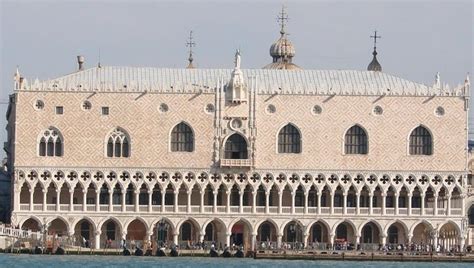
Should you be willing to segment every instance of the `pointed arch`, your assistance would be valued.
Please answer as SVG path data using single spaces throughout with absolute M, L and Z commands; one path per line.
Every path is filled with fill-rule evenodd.
M 347 130 L 344 137 L 344 150 L 345 154 L 367 154 L 368 152 L 368 137 L 367 133 L 364 128 L 363 129 L 360 125 L 356 124 Z
M 105 140 L 106 144 L 105 153 L 107 157 L 113 157 L 118 158 L 122 157 L 127 158 L 125 157 L 130 157 L 131 147 L 131 142 L 130 137 L 127 131 L 120 127 L 116 127 L 111 131 L 107 135 Z
M 63 156 L 64 144 L 63 146 L 64 139 L 60 131 L 56 128 L 51 126 L 47 129 L 41 132 L 38 137 L 38 155 L 41 156 L 55 157 L 59 157 Z
M 282 127 L 278 133 L 278 153 L 301 153 L 301 134 L 299 130 L 294 124 L 290 123 L 288 123 L 288 124 Z
M 180 123 L 174 126 L 170 134 L 170 148 L 172 152 L 194 152 L 194 132 L 190 125 L 184 122 L 180 122 Z
M 433 151 L 433 142 L 432 135 L 428 128 L 422 125 L 419 125 L 419 126 L 412 130 L 410 134 L 409 141 L 409 154 L 412 155 L 432 155 Z
M 248 159 L 248 145 L 246 140 L 242 135 L 238 133 L 234 133 L 227 138 L 225 142 L 224 151 L 224 155 L 225 159 Z

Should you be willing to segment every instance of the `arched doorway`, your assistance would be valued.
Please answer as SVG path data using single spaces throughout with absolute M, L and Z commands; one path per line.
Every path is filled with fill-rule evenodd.
M 180 248 L 187 249 L 191 249 L 194 244 L 194 243 L 198 242 L 199 238 L 199 226 L 194 221 L 190 220 L 187 220 L 181 224 L 179 234 L 179 240 L 178 242 L 180 246 Z
M 34 232 L 37 232 L 41 230 L 41 225 L 37 220 L 33 218 L 29 218 L 21 225 L 21 229 L 26 230 L 30 230 Z
M 152 245 L 156 250 L 157 246 L 163 247 L 161 246 L 168 246 L 172 244 L 173 242 L 173 232 L 174 228 L 173 224 L 167 219 L 163 218 L 161 220 L 156 223 L 153 227 Z
M 431 226 L 424 222 L 420 222 L 422 223 L 417 224 L 413 230 L 413 233 L 412 242 L 416 244 L 423 245 L 432 244 L 432 230 L 433 230 Z M 423 249 L 426 250 L 426 249 L 427 248 Z
M 95 245 L 94 229 L 95 229 L 93 224 L 88 220 L 86 219 L 82 219 L 75 225 L 74 230 L 76 244 L 81 246 L 84 247 L 90 247 L 94 244 Z
M 264 249 L 273 249 L 277 248 L 277 227 L 271 222 L 267 220 L 260 224 L 257 230 L 257 248 Z
M 361 231 L 361 238 L 360 245 L 361 243 L 361 248 L 365 250 L 377 250 L 379 245 L 380 243 L 381 245 L 380 236 L 380 230 L 376 224 L 372 222 L 369 222 L 364 225 Z
M 119 248 L 122 237 L 122 234 L 121 227 L 120 223 L 113 219 L 108 220 L 102 224 L 101 231 L 101 241 L 105 241 L 107 243 L 107 247 L 114 248 Z
M 127 236 L 126 234 L 127 245 L 130 245 L 133 250 L 134 246 L 139 247 L 139 248 L 143 248 L 145 240 L 147 240 L 146 235 L 147 228 L 144 222 L 139 219 L 136 219 L 129 223 L 129 224 L 127 228 Z
M 311 226 L 309 236 L 308 246 L 312 247 L 314 249 L 318 249 L 322 250 L 327 249 L 327 245 L 329 242 L 329 230 L 325 224 L 319 221 L 318 221 Z
M 398 245 L 405 245 L 407 242 L 407 238 L 406 229 L 400 222 L 396 222 L 392 224 L 391 224 L 387 231 L 387 243 L 393 245 L 394 249 Z
M 233 224 L 231 228 L 231 232 L 230 243 L 236 246 L 240 246 L 244 248 L 244 251 L 251 250 L 252 246 L 251 233 L 251 228 L 249 224 L 243 220 L 239 220 L 239 221 Z
M 335 234 L 335 239 L 334 243 L 335 249 L 339 249 L 337 250 L 344 249 L 353 249 L 356 241 L 355 240 L 355 230 L 351 224 L 347 222 L 342 222 L 336 227 Z
M 61 237 L 62 236 L 67 236 L 68 234 L 68 230 L 67 223 L 63 220 L 59 218 L 57 218 L 52 221 L 51 221 L 49 225 L 48 232 L 49 235 Z
M 285 248 L 292 249 L 301 249 L 305 247 L 306 243 L 307 242 L 303 240 L 303 226 L 299 223 L 295 221 L 292 221 L 285 225 L 283 236 L 283 242 L 286 244 L 282 246 Z
M 219 247 L 221 245 L 228 246 L 226 241 L 226 228 L 223 222 L 220 221 L 215 219 L 206 225 L 205 230 L 204 241 L 203 241 L 206 246 L 206 247 L 210 247 L 211 243 L 215 245 L 215 247 Z M 232 241 L 230 241 L 230 242 L 232 246 Z
M 458 228 L 452 223 L 450 222 L 445 224 L 440 228 L 439 232 L 438 243 L 440 247 L 441 251 L 448 252 L 454 252 L 458 250 L 459 248 L 460 243 L 459 238 L 459 233 Z

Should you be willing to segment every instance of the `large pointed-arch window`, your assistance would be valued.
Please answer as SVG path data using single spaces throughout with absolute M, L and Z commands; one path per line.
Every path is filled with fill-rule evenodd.
M 182 122 L 183 123 L 180 123 L 174 127 L 171 133 L 171 151 L 174 152 L 192 152 L 194 149 L 194 136 L 192 130 L 187 124 Z
M 41 137 L 40 137 L 38 149 L 39 156 L 50 156 L 54 157 L 63 156 L 63 139 L 61 133 L 56 129 L 52 127 L 50 127 L 42 133 Z
M 237 134 L 233 134 L 226 140 L 225 147 L 225 151 L 224 153 L 225 159 L 248 159 L 247 143 L 246 141 L 241 135 Z
M 348 130 L 345 135 L 345 154 L 367 154 L 368 148 L 368 141 L 366 132 L 359 126 L 355 125 Z
M 432 138 L 430 133 L 425 127 L 421 126 L 419 126 L 412 131 L 410 135 L 409 146 L 409 151 L 410 155 L 431 155 L 432 153 Z
M 128 135 L 121 129 L 119 128 L 115 128 L 109 135 L 107 139 L 107 157 L 129 157 L 130 153 L 130 144 Z
M 301 136 L 297 128 L 291 124 L 288 124 L 281 129 L 278 135 L 278 153 L 300 153 L 301 151 Z

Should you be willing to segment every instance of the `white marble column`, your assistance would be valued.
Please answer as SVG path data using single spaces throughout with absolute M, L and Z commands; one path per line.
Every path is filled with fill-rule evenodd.
M 47 209 L 47 189 L 43 189 L 42 191 L 43 195 L 43 211 L 46 211 Z
M 384 215 L 386 214 L 386 202 L 387 194 L 384 192 L 382 192 L 381 195 L 382 203 L 381 214 Z
M 282 244 L 282 236 L 283 236 L 282 234 L 278 234 L 277 237 L 277 247 L 278 249 L 281 248 Z
M 407 209 L 409 217 L 412 213 L 412 194 L 410 193 L 408 193 L 407 196 L 408 205 Z
M 69 190 L 69 211 L 74 211 L 74 204 L 73 200 L 74 196 L 74 188 L 73 190 Z
M 451 214 L 451 194 L 449 194 L 445 197 L 447 197 L 447 216 L 450 216 Z
M 360 193 L 358 192 L 356 192 L 356 214 L 359 215 L 360 213 Z
M 152 212 L 152 198 L 153 190 L 148 190 L 148 212 Z
M 230 199 L 231 192 L 230 190 L 226 190 L 226 212 L 229 213 L 231 212 L 231 206 L 230 201 L 231 203 L 231 197 Z
M 308 191 L 305 191 L 304 194 L 304 214 L 308 214 Z
M 433 212 L 434 215 L 438 215 L 438 195 L 437 193 L 432 197 L 434 197 L 434 201 Z
M 34 201 L 33 203 L 34 197 L 34 189 L 31 189 L 30 187 L 29 192 L 30 196 L 29 203 L 30 211 L 33 211 L 34 209 Z
M 191 213 L 191 200 L 192 190 L 188 190 L 186 191 L 187 197 L 187 213 Z
M 95 234 L 95 238 L 94 241 L 95 239 L 94 248 L 96 249 L 100 249 L 100 239 L 101 231 L 97 230 L 94 234 Z
M 99 212 L 100 210 L 100 189 L 96 190 L 95 189 L 96 198 L 95 200 L 96 212 Z M 84 190 L 83 191 L 83 211 L 87 211 L 87 189 L 86 189 Z
M 317 204 L 317 214 L 320 215 L 321 215 L 322 199 L 322 192 L 320 191 L 318 191 L 317 196 L 318 203 Z
M 243 199 L 244 191 L 239 191 L 239 213 L 241 213 L 242 215 L 243 211 Z
M 293 191 L 291 193 L 291 214 L 295 214 L 295 197 L 296 193 L 297 192 Z
M 421 200 L 421 215 L 425 215 L 425 194 L 423 193 L 424 194 L 420 194 Z
M 166 189 L 165 189 L 161 191 L 161 212 L 164 213 L 165 211 L 165 201 Z
M 200 213 L 204 213 L 204 198 L 205 192 L 206 191 L 202 190 L 200 192 Z
M 60 211 L 60 189 L 59 187 L 55 190 L 56 192 L 56 211 Z
M 217 213 L 217 204 L 218 190 L 214 190 L 216 191 L 213 191 L 213 213 Z
M 113 210 L 113 189 L 109 189 L 108 191 L 109 195 L 109 212 L 112 212 Z
M 394 195 L 394 201 L 395 205 L 394 203 L 395 209 L 394 214 L 397 215 L 399 214 L 399 196 L 398 192 L 395 192 Z
M 139 199 L 140 189 L 135 189 L 134 192 L 134 202 L 135 208 L 134 206 L 135 212 L 139 212 Z
M 269 214 L 269 201 L 270 193 L 271 192 L 267 191 L 265 193 L 265 213 L 268 214 Z
M 179 209 L 178 208 L 179 189 L 175 189 L 177 190 L 174 190 L 174 212 L 177 213 L 178 213 Z
M 343 195 L 343 215 L 346 215 L 347 213 L 347 193 L 344 192 Z
M 127 189 L 122 189 L 121 194 L 121 208 L 122 212 L 125 212 L 126 210 L 126 197 Z
M 256 201 L 257 191 L 255 190 L 256 191 L 252 191 L 252 213 L 255 214 L 256 212 Z
M 335 192 L 333 190 L 330 194 L 330 214 L 333 215 L 334 213 L 334 196 Z
M 279 191 L 278 194 L 279 198 L 278 199 L 278 214 L 282 214 L 282 203 L 283 191 Z
M 373 213 L 373 194 L 371 191 L 369 194 L 369 215 L 372 215 Z

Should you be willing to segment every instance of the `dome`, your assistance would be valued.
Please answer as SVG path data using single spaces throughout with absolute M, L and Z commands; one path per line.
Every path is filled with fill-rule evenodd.
M 274 58 L 291 58 L 295 56 L 295 49 L 292 43 L 285 37 L 287 36 L 283 36 L 270 46 L 270 55 Z
M 378 61 L 376 57 L 377 53 L 375 49 L 374 50 L 372 54 L 373 54 L 373 58 L 371 62 L 369 64 L 367 68 L 368 71 L 372 71 L 381 72 L 382 70 L 381 64 Z

